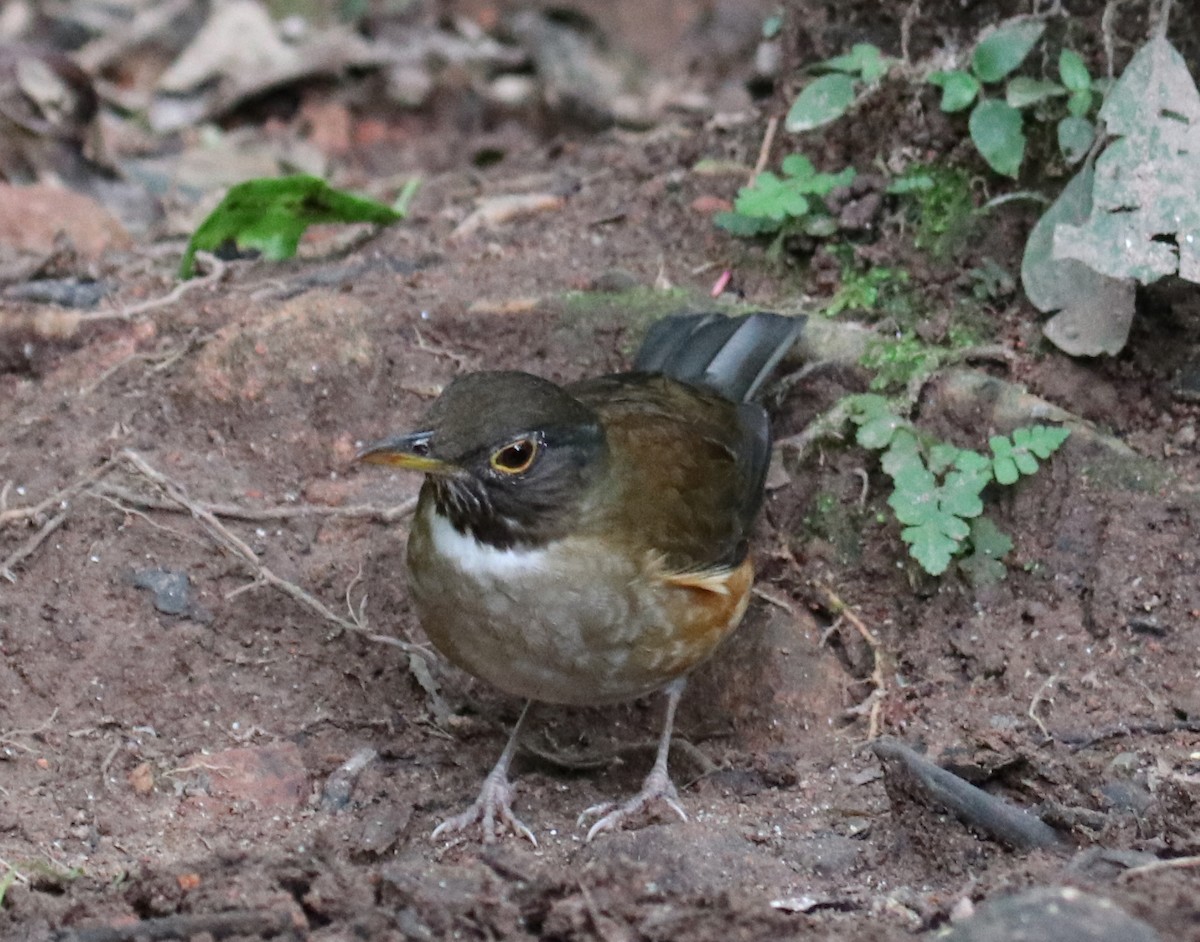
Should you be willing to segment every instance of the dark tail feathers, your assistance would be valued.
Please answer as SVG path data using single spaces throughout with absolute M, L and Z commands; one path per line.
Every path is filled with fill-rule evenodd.
M 668 316 L 654 323 L 648 332 L 634 362 L 634 370 L 662 373 L 677 380 L 705 386 L 734 401 L 743 401 L 751 399 L 802 331 L 806 320 L 805 316 L 787 316 L 766 312 L 756 312 L 742 317 L 713 313 L 687 313 Z

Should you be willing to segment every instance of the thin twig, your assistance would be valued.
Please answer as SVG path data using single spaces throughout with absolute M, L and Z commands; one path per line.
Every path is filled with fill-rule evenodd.
M 129 320 L 136 316 L 177 303 L 186 294 L 197 289 L 214 285 L 223 280 L 228 270 L 227 264 L 209 253 L 197 252 L 195 258 L 210 267 L 209 272 L 202 277 L 179 282 L 172 290 L 165 295 L 115 310 L 105 310 L 81 314 L 80 322 L 91 322 L 109 320 Z
M 148 918 L 134 923 L 73 927 L 62 939 L 72 942 L 166 942 L 171 940 L 201 937 L 220 939 L 233 937 L 252 938 L 274 938 L 289 935 L 299 937 L 296 915 L 288 910 L 236 910 L 207 913 L 190 913 Z
M 844 430 L 850 418 L 851 410 L 847 398 L 843 396 L 831 408 L 808 423 L 804 430 L 794 435 L 778 440 L 774 446 L 777 450 L 789 449 L 794 451 L 796 460 L 801 461 L 806 457 L 809 450 L 818 442 L 824 440 L 841 440 L 844 436 Z
M 7 871 L 11 873 L 16 881 L 27 885 L 29 880 L 17 867 L 4 858 L 0 858 L 0 867 L 4 867 Z
M 362 635 L 367 635 L 360 625 L 339 616 L 301 587 L 278 576 L 260 562 L 255 552 L 239 537 L 224 526 L 213 512 L 187 495 L 182 486 L 153 467 L 136 452 L 126 449 L 121 454 L 121 458 L 138 473 L 156 486 L 172 501 L 187 510 L 201 525 L 215 542 L 242 560 L 254 577 L 253 585 L 269 585 L 337 627 L 336 635 L 346 631 Z M 395 645 L 410 654 L 426 656 L 426 652 L 416 646 L 397 641 Z
M 139 361 L 153 364 L 150 372 L 159 372 L 168 368 L 188 353 L 193 347 L 195 340 L 195 332 L 182 343 L 164 352 L 156 353 L 134 353 L 113 364 L 89 385 L 80 389 L 80 397 L 87 397 L 96 391 L 101 385 L 127 365 Z
M 1121 882 L 1125 882 L 1133 877 L 1155 872 L 1172 869 L 1188 869 L 1200 866 L 1200 855 L 1156 860 L 1129 869 L 1121 873 L 1117 879 Z
M 1153 30 L 1153 37 L 1159 39 L 1165 39 L 1169 23 L 1171 8 L 1173 4 L 1173 0 L 1161 0 Z
M 50 728 L 56 719 L 60 708 L 55 707 L 49 717 L 37 726 L 27 729 L 10 730 L 0 735 L 0 743 L 30 752 L 37 751 L 17 741 L 17 737 L 34 736 Z
M 1037 708 L 1045 698 L 1046 691 L 1058 681 L 1058 674 L 1052 674 L 1041 684 L 1031 700 L 1027 713 L 1039 728 L 1045 741 L 1049 741 L 1053 739 L 1046 726 L 1037 713 Z
M 911 31 L 920 15 L 920 0 L 912 0 L 902 18 L 900 28 L 900 41 L 901 59 L 906 67 L 911 67 L 910 45 Z
M 873 689 L 868 697 L 849 712 L 857 714 L 868 712 L 868 741 L 874 740 L 880 735 L 881 715 L 886 686 L 884 675 L 885 656 L 881 644 L 867 626 L 843 600 L 827 586 L 814 582 L 812 587 L 819 594 L 822 605 L 839 619 L 849 623 L 860 635 L 872 651 L 873 669 L 870 678 Z
M 102 477 L 111 470 L 112 464 L 108 460 L 77 478 L 72 483 L 35 505 L 24 507 L 7 508 L 0 511 L 0 528 L 14 522 L 40 522 L 51 507 L 60 506 L 81 490 Z M 8 488 L 4 490 L 6 496 Z
M 850 472 L 861 480 L 860 493 L 857 502 L 857 506 L 861 509 L 865 508 L 868 500 L 870 488 L 869 476 L 865 468 L 852 468 Z
M 747 185 L 753 186 L 758 176 L 766 168 L 777 132 L 780 119 L 776 116 L 771 116 L 768 121 L 756 163 L 749 177 Z
M 105 493 L 90 491 L 89 495 L 98 498 L 125 515 L 139 518 L 145 523 L 152 528 L 171 535 L 176 538 L 207 547 L 208 543 L 200 538 L 184 532 L 175 528 L 161 524 L 139 509 L 127 505 Z M 171 509 L 177 509 L 173 504 Z
M 346 507 L 332 507 L 304 505 L 251 508 L 235 504 L 198 501 L 192 502 L 217 517 L 253 522 L 266 522 L 309 517 L 360 518 L 390 524 L 411 515 L 418 499 L 414 497 L 389 507 L 374 505 L 354 505 Z M 110 497 L 144 509 L 178 513 L 189 513 L 189 508 L 182 507 L 173 501 L 139 493 L 111 482 L 107 482 L 89 492 L 96 497 Z
M 786 613 L 793 618 L 797 618 L 797 613 L 796 608 L 791 602 L 784 598 L 776 595 L 759 586 L 754 586 L 751 591 L 754 595 L 775 606 Z
M 1107 0 L 1101 19 L 1101 32 L 1106 64 L 1106 77 L 1110 82 L 1114 79 L 1115 34 L 1114 20 L 1119 7 L 1124 0 Z
M 35 552 L 38 547 L 56 530 L 64 523 L 68 515 L 68 511 L 64 510 L 44 524 L 39 531 L 9 555 L 0 565 L 0 576 L 10 582 L 15 583 L 17 579 L 12 569 Z

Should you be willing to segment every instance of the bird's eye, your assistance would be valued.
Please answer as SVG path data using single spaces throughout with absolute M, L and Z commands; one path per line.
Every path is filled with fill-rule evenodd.
M 490 458 L 490 464 L 492 468 L 505 474 L 514 475 L 523 473 L 531 467 L 538 453 L 538 442 L 532 438 L 522 438 L 508 444 L 494 452 Z

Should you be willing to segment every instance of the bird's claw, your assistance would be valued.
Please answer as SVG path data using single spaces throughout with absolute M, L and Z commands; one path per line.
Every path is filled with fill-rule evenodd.
M 482 839 L 485 844 L 495 843 L 499 835 L 507 830 L 520 837 L 524 837 L 537 847 L 538 843 L 533 833 L 513 812 L 511 806 L 513 791 L 511 784 L 506 780 L 496 781 L 489 776 L 474 803 L 463 812 L 444 821 L 435 828 L 430 837 L 435 841 L 440 837 L 460 833 L 478 824 L 482 832 Z
M 599 819 L 592 824 L 587 833 L 585 843 L 589 842 L 600 833 L 617 829 L 630 819 L 642 813 L 650 806 L 656 803 L 664 805 L 686 822 L 688 818 L 679 801 L 676 788 L 666 775 L 658 776 L 652 773 L 639 792 L 621 805 L 610 802 L 589 807 L 580 814 L 577 824 L 582 827 L 592 815 L 600 815 Z

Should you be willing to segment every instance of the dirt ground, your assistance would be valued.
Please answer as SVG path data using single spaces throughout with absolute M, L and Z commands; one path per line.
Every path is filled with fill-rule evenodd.
M 0 823 L 3 939 L 478 939 L 729 940 L 789 937 L 859 941 L 933 935 L 993 899 L 1034 887 L 1074 887 L 1149 925 L 1147 938 L 1200 940 L 1200 494 L 1199 407 L 1176 384 L 1200 350 L 1200 309 L 1193 290 L 1149 295 L 1127 350 L 1112 360 L 1072 361 L 1038 340 L 1037 316 L 1018 295 L 986 304 L 992 338 L 1011 358 L 933 377 L 917 404 L 922 426 L 975 448 L 1044 406 L 1010 398 L 1014 383 L 1085 422 L 1041 473 L 994 500 L 994 515 L 1017 544 L 1006 580 L 978 590 L 956 573 L 932 580 L 905 557 L 876 461 L 853 446 L 825 441 L 801 455 L 783 448 L 755 545 L 760 587 L 742 629 L 690 682 L 671 763 L 690 821 L 661 820 L 584 844 L 580 810 L 634 791 L 649 767 L 661 710 L 658 699 L 604 710 L 539 709 L 516 767 L 516 809 L 540 842 L 431 841 L 432 828 L 472 800 L 520 706 L 454 670 L 372 636 L 423 642 L 406 594 L 402 552 L 417 479 L 353 465 L 356 444 L 412 427 L 442 384 L 465 369 L 514 367 L 561 380 L 622 368 L 653 316 L 709 306 L 712 281 L 730 267 L 739 304 L 798 313 L 829 297 L 806 265 L 782 266 L 711 226 L 711 197 L 730 199 L 745 176 L 690 173 L 701 157 L 754 165 L 764 121 L 718 126 L 684 117 L 641 132 L 509 136 L 505 160 L 485 168 L 467 165 L 452 127 L 405 153 L 439 154 L 407 221 L 341 253 L 319 232 L 304 259 L 277 265 L 240 261 L 175 301 L 134 318 L 86 321 L 66 340 L 8 332 L 0 362 L 0 559 L 18 557 L 0 586 Z M 1061 847 L 1021 852 L 899 789 L 868 743 L 874 732 L 898 738 L 975 784 L 1039 813 L 1061 834 Z M 871 161 L 911 139 L 935 153 L 952 138 L 943 116 L 886 95 L 823 140 L 833 166 Z M 1013 211 L 947 268 L 905 256 L 903 227 L 884 225 L 871 251 L 910 259 L 931 320 L 968 291 L 959 275 L 989 256 L 1014 271 L 1033 215 Z M 793 435 L 867 375 L 841 363 L 806 368 L 797 353 L 768 399 L 779 438 Z M 127 303 L 166 295 L 177 256 L 138 247 L 105 256 L 104 273 Z M 514 193 L 555 194 L 547 210 L 455 236 L 477 197 Z M 841 46 L 845 28 L 818 21 L 812 43 Z M 289 595 L 280 584 L 302 588 L 323 610 Z

